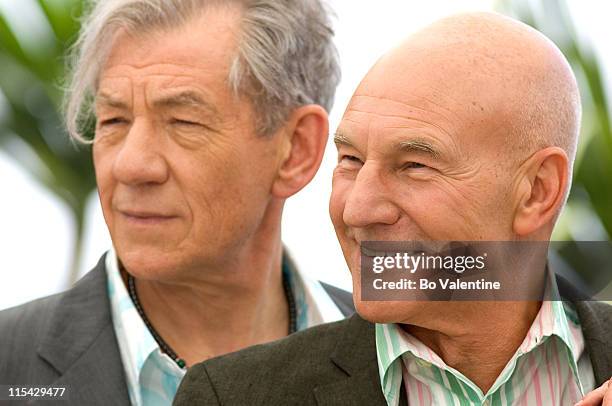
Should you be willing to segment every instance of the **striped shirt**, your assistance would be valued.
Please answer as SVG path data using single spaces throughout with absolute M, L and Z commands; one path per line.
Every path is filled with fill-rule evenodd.
M 558 301 L 543 301 L 541 307 L 524 340 L 487 393 L 483 393 L 481 389 L 460 372 L 445 364 L 441 358 L 420 341 L 395 324 L 375 324 L 378 365 L 382 390 L 389 406 L 399 405 L 400 390 L 405 389 L 409 405 L 547 405 L 573 405 L 594 388 L 594 377 L 591 362 L 584 348 L 584 340 L 576 312 L 569 303 Z
M 126 377 L 131 404 L 137 406 L 147 406 L 170 405 L 187 370 L 179 368 L 171 358 L 162 352 L 135 307 L 122 280 L 115 251 L 111 248 L 106 257 L 107 285 L 110 302 L 113 325 L 117 338 L 121 357 Z M 283 270 L 289 279 L 296 303 L 296 328 L 300 330 L 322 323 L 340 320 L 345 318 L 319 282 L 310 280 L 296 270 L 284 263 Z

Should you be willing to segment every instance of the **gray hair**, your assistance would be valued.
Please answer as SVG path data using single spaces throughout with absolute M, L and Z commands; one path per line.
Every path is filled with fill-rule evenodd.
M 336 87 L 340 79 L 340 71 L 337 51 L 332 41 L 334 35 L 329 17 L 330 12 L 321 0 L 97 0 L 83 23 L 81 33 L 73 48 L 72 73 L 65 100 L 65 115 L 68 132 L 77 141 L 90 143 L 83 135 L 93 124 L 93 103 L 101 70 L 110 52 L 114 35 L 120 28 L 132 33 L 141 33 L 156 29 L 171 29 L 180 26 L 196 16 L 207 7 L 234 4 L 242 7 L 241 36 L 237 51 L 228 74 L 228 84 L 235 95 L 248 97 L 256 112 L 256 130 L 260 135 L 270 134 L 279 128 L 295 108 L 308 104 L 319 104 L 329 112 L 332 106 Z

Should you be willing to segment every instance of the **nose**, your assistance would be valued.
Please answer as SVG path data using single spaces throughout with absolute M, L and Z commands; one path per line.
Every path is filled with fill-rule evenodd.
M 347 197 L 343 213 L 343 220 L 346 225 L 350 227 L 366 227 L 374 225 L 389 225 L 394 224 L 399 220 L 400 214 L 399 208 L 393 203 L 392 198 L 393 191 L 380 173 L 380 168 L 374 163 L 366 162 L 360 170 Z
M 160 184 L 165 182 L 168 177 L 168 166 L 163 154 L 163 147 L 161 137 L 156 136 L 154 127 L 143 120 L 136 120 L 125 137 L 113 165 L 113 173 L 116 179 L 121 183 L 133 186 L 145 184 Z

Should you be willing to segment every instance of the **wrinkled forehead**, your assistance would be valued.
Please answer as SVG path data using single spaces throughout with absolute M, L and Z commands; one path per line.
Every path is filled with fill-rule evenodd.
M 470 68 L 470 63 L 457 61 L 450 55 L 444 56 L 444 49 L 429 53 L 420 49 L 412 52 L 408 50 L 381 59 L 369 73 L 359 86 L 348 106 L 338 129 L 340 133 L 363 137 L 375 137 L 377 140 L 368 140 L 368 144 L 385 142 L 387 138 L 392 139 L 400 133 L 414 136 L 421 135 L 434 138 L 441 143 L 452 144 L 461 149 L 467 149 L 487 142 L 505 126 L 513 110 L 499 101 L 505 96 L 511 98 L 511 91 L 501 79 Z
M 140 70 L 146 74 L 164 74 L 166 70 L 184 69 L 190 73 L 207 72 L 226 73 L 236 54 L 240 32 L 240 22 L 241 10 L 235 7 L 217 7 L 206 8 L 174 26 L 166 27 L 153 27 L 140 31 L 124 28 L 118 28 L 111 37 L 106 57 L 103 62 L 98 80 L 107 76 L 122 75 L 131 70 L 138 75 Z
M 395 136 L 412 134 L 432 137 L 450 141 L 456 137 L 456 128 L 454 122 L 453 112 L 431 102 L 425 98 L 416 98 L 412 100 L 398 99 L 390 95 L 371 95 L 366 92 L 354 95 L 342 118 L 338 132 L 344 135 L 362 139 L 372 137 L 367 143 L 380 143 L 394 140 Z

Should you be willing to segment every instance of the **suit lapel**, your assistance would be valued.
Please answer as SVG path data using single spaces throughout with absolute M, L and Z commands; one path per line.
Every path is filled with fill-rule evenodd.
M 361 404 L 386 406 L 386 402 L 381 390 L 377 370 L 375 377 L 368 371 L 364 371 L 350 376 L 343 380 L 334 383 L 321 386 L 314 389 L 315 398 L 319 406 L 329 406 L 341 404 L 352 405 L 357 405 Z
M 597 387 L 612 377 L 612 350 L 610 346 L 612 334 L 612 306 L 604 303 L 586 301 L 584 302 L 575 302 L 576 309 L 579 317 L 585 341 L 585 346 L 589 354 L 593 368 Z
M 338 381 L 316 387 L 313 392 L 318 405 L 351 404 L 386 405 L 380 384 L 376 351 L 374 328 L 373 324 L 362 319 L 356 314 L 347 320 L 348 324 L 334 351 L 331 356 L 331 361 L 346 374 L 346 378 Z M 580 319 L 585 341 L 585 345 L 591 359 L 597 387 L 612 376 L 612 352 L 610 345 L 612 334 L 612 306 L 602 303 L 583 301 L 576 301 L 575 305 Z M 401 396 L 400 405 L 407 404 L 405 396 Z
M 331 356 L 331 362 L 346 374 L 346 378 L 327 384 L 319 386 L 314 389 L 314 395 L 318 405 L 322 406 L 327 405 L 348 404 L 364 404 L 385 406 L 386 402 L 381 389 L 376 351 L 374 325 L 362 319 L 356 314 L 349 319 L 343 335 L 339 340 Z
M 112 323 L 105 328 L 78 360 L 71 365 L 53 385 L 60 386 L 67 386 L 70 393 L 69 398 L 72 403 L 77 404 L 100 405 L 130 405 L 126 381 L 118 352 L 116 348 L 116 341 Z M 114 347 L 113 351 L 109 350 Z
M 38 351 L 39 356 L 53 366 L 61 376 L 54 384 L 67 386 L 71 402 L 82 404 L 130 404 L 120 356 L 110 314 L 110 304 L 108 299 L 106 274 L 103 256 L 95 268 L 91 271 L 63 296 L 50 320 Z

